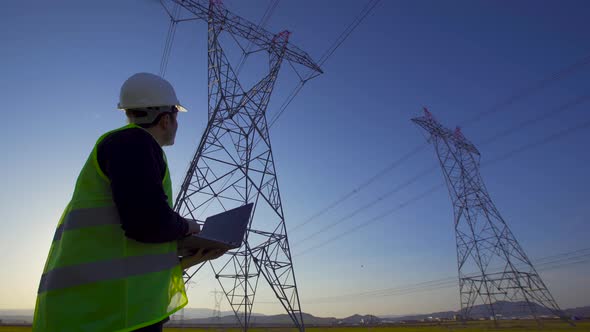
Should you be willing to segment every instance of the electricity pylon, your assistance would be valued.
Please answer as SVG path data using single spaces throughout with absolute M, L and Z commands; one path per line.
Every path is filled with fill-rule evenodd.
M 568 321 L 520 245 L 492 201 L 483 182 L 479 170 L 480 153 L 473 144 L 466 139 L 458 127 L 454 132 L 444 127 L 436 121 L 428 110 L 424 109 L 425 115 L 411 120 L 429 133 L 428 141 L 434 145 L 443 173 L 453 205 L 458 265 L 461 311 L 463 319 L 468 319 L 475 304 L 484 304 L 489 314 L 495 321 L 504 314 L 503 307 L 511 302 L 521 306 L 522 313 L 528 313 L 538 321 L 541 313 L 537 312 L 540 305 L 556 316 Z
M 192 15 L 192 19 L 206 20 L 208 25 L 208 123 L 175 202 L 175 210 L 183 217 L 196 220 L 252 202 L 254 206 L 243 245 L 209 264 L 238 320 L 245 331 L 248 327 L 260 275 L 264 278 L 298 329 L 304 332 L 304 325 L 285 222 L 281 199 L 266 117 L 269 101 L 283 60 L 305 67 L 319 75 L 322 71 L 306 53 L 289 43 L 290 32 L 286 31 L 274 34 L 226 10 L 219 1 L 189 0 L 170 0 Z M 248 89 L 243 87 L 221 44 L 220 36 L 229 35 L 236 41 L 241 40 L 251 43 L 269 56 L 268 71 L 264 77 Z M 190 280 L 204 265 L 185 273 L 185 280 Z
M 221 319 L 221 302 L 225 294 L 222 292 L 215 290 L 211 292 L 209 292 L 213 294 L 215 302 L 214 308 L 212 316 L 215 320 L 220 321 Z
M 180 325 L 184 327 L 186 322 L 185 321 L 185 311 L 186 307 L 183 307 L 180 311 Z M 191 281 L 189 281 L 185 283 L 185 288 L 187 288 L 187 289 L 195 282 Z

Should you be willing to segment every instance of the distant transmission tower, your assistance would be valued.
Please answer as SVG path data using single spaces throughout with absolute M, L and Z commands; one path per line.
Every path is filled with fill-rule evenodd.
M 180 311 L 180 326 L 183 327 L 184 327 L 186 323 L 185 320 L 185 311 L 186 307 L 183 307 Z M 185 287 L 187 290 L 190 286 L 194 284 L 194 282 L 193 281 L 189 281 L 185 283 Z
M 213 294 L 215 302 L 213 313 L 212 317 L 218 321 L 222 320 L 221 319 L 221 302 L 223 298 L 224 292 L 220 292 L 215 289 L 215 290 L 211 292 Z
M 484 304 L 495 321 L 504 313 L 503 308 L 510 303 L 522 304 L 521 310 L 538 320 L 541 313 L 537 312 L 540 305 L 556 316 L 568 321 L 522 248 L 519 244 L 490 198 L 479 172 L 480 153 L 473 144 L 466 139 L 458 127 L 454 132 L 444 127 L 434 119 L 428 110 L 424 109 L 426 115 L 411 120 L 429 133 L 429 141 L 434 145 L 446 181 L 453 205 L 458 264 L 461 310 L 463 319 L 470 318 L 475 304 Z
M 199 220 L 207 216 L 252 202 L 254 207 L 243 246 L 214 261 L 209 263 L 231 307 L 244 330 L 248 329 L 259 278 L 262 275 L 298 329 L 303 332 L 304 325 L 295 277 L 267 123 L 266 110 L 283 60 L 305 68 L 319 75 L 322 71 L 307 54 L 288 42 L 290 31 L 274 34 L 226 10 L 219 0 L 209 2 L 202 0 L 170 0 L 179 8 L 184 8 L 195 19 L 207 20 L 208 26 L 208 122 L 175 202 L 175 210 L 184 217 Z M 261 53 L 268 55 L 267 71 L 262 79 L 248 89 L 243 87 L 221 44 L 223 35 L 228 40 L 233 40 L 243 49 L 239 41 L 253 44 Z M 192 278 L 203 265 L 186 274 L 186 279 Z M 181 21 L 176 11 L 171 17 L 174 22 Z

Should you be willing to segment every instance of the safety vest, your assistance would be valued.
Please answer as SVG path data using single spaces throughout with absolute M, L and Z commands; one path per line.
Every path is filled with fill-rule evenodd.
M 158 244 L 138 242 L 125 236 L 110 188 L 110 181 L 100 169 L 97 158 L 97 147 L 106 136 L 116 131 L 142 127 L 131 124 L 104 134 L 98 139 L 77 180 L 73 196 L 59 221 L 40 283 L 37 299 L 33 327 L 33 331 L 130 331 L 159 322 L 182 308 L 188 303 L 178 258 L 176 241 Z M 169 203 L 172 207 L 172 192 L 169 172 L 167 165 L 163 185 Z

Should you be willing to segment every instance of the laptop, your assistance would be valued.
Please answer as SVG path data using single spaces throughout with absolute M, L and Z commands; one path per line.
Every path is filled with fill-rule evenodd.
M 194 235 L 190 235 L 180 240 L 178 247 L 178 256 L 189 256 L 195 254 L 200 248 L 213 249 L 223 249 L 228 250 L 238 248 L 242 245 L 243 240 L 253 207 L 253 203 L 249 203 L 240 207 L 226 211 L 216 215 L 208 217 L 205 221 L 200 233 Z

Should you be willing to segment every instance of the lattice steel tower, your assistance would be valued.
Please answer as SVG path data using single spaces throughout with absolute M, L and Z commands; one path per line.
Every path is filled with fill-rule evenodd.
M 260 275 L 264 278 L 298 329 L 304 331 L 304 325 L 295 277 L 267 123 L 266 110 L 283 60 L 304 67 L 318 74 L 322 71 L 307 54 L 288 42 L 290 33 L 286 31 L 276 34 L 271 33 L 252 23 L 227 11 L 219 1 L 189 0 L 173 0 L 172 2 L 188 11 L 194 19 L 206 20 L 208 25 L 208 123 L 175 202 L 175 210 L 184 217 L 199 220 L 207 216 L 252 202 L 254 207 L 243 246 L 214 261 L 209 263 L 238 320 L 244 329 L 248 327 Z M 250 43 L 269 56 L 268 71 L 261 80 L 248 89 L 242 86 L 235 70 L 224 51 L 220 37 L 224 34 L 237 42 L 241 41 Z M 185 280 L 190 280 L 204 265 L 200 265 L 185 275 Z
M 211 292 L 209 292 L 213 294 L 215 303 L 214 308 L 212 315 L 212 316 L 215 320 L 220 321 L 221 319 L 221 302 L 225 294 L 222 292 L 215 290 Z
M 513 312 L 515 303 L 522 312 L 532 315 L 535 319 L 539 319 L 539 305 L 555 315 L 568 321 L 522 248 L 519 244 L 490 198 L 479 172 L 480 153 L 473 144 L 466 139 L 458 128 L 454 132 L 444 127 L 434 119 L 428 110 L 424 108 L 425 116 L 412 119 L 412 121 L 427 131 L 430 137 L 428 141 L 434 145 L 444 176 L 453 205 L 457 252 L 461 309 L 463 319 L 470 318 L 475 304 L 484 304 L 488 310 L 488 314 L 496 320 L 502 315 L 510 302 Z

